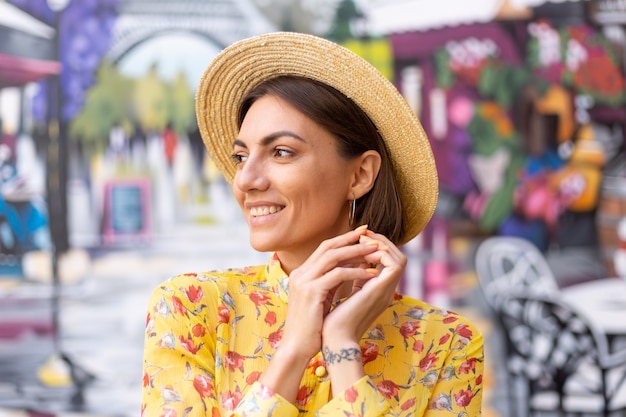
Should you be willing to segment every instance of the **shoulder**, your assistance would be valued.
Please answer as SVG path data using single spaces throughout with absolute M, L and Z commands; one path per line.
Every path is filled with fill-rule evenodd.
M 192 302 L 201 300 L 206 301 L 207 296 L 211 294 L 220 293 L 237 287 L 244 283 L 249 283 L 261 279 L 266 269 L 266 265 L 257 265 L 238 268 L 199 272 L 189 272 L 176 275 L 160 283 L 153 291 L 152 298 L 160 298 L 164 296 L 182 296 Z
M 391 319 L 399 325 L 402 331 L 402 326 L 412 329 L 419 328 L 419 331 L 436 338 L 440 337 L 449 338 L 465 345 L 472 342 L 482 345 L 482 334 L 472 321 L 467 317 L 450 309 L 438 307 L 402 294 L 396 294 L 394 300 L 388 309 L 387 313 Z

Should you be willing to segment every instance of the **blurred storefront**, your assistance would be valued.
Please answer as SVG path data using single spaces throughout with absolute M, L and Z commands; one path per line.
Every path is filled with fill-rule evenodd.
M 29 114 L 25 111 L 26 89 L 29 84 L 60 72 L 60 63 L 54 59 L 54 44 L 55 32 L 53 28 L 3 0 L 0 4 L 0 204 L 0 275 L 22 276 L 22 256 L 28 251 L 49 248 L 49 238 L 48 221 L 43 187 L 36 186 L 41 179 L 35 178 L 37 172 L 43 174 L 43 168 L 37 157 L 31 138 L 23 138 L 21 134 Z
M 393 51 L 396 84 L 418 114 L 431 140 L 440 176 L 440 202 L 431 229 L 444 227 L 449 238 L 461 236 L 479 240 L 490 235 L 520 236 L 532 241 L 550 257 L 564 285 L 613 274 L 612 259 L 617 243 L 616 222 L 626 215 L 626 163 L 624 140 L 626 128 L 625 58 L 626 54 L 624 2 L 600 0 L 548 2 L 539 0 L 482 1 L 481 7 L 470 7 L 461 2 L 437 13 L 420 1 L 377 3 L 369 12 L 371 30 L 387 34 Z M 424 245 L 432 251 L 432 230 L 426 230 Z M 398 16 L 393 26 L 383 17 L 391 14 Z
M 54 58 L 54 29 L 11 4 L 1 1 L 0 6 L 0 89 L 10 87 L 19 87 L 53 74 L 58 74 L 60 70 L 60 64 Z

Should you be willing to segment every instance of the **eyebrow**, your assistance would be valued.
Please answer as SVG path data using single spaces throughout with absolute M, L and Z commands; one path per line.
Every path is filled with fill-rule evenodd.
M 279 131 L 264 137 L 261 141 L 261 146 L 267 146 L 279 138 L 286 136 L 291 137 L 302 142 L 306 142 L 304 138 L 290 131 Z M 243 141 L 239 139 L 235 139 L 232 146 L 239 146 L 247 149 L 247 145 Z

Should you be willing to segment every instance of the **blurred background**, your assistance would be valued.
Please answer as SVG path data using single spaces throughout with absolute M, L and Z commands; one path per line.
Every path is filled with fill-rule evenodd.
M 0 0 L 0 416 L 136 416 L 140 411 L 142 342 L 147 299 L 154 286 L 176 273 L 266 262 L 266 256 L 249 249 L 246 228 L 228 187 L 205 154 L 194 115 L 194 94 L 203 69 L 223 47 L 249 36 L 279 30 L 311 33 L 341 43 L 372 63 L 398 87 L 420 119 L 431 141 L 440 177 L 440 197 L 434 219 L 420 235 L 403 248 L 410 261 L 400 288 L 405 293 L 470 316 L 485 335 L 484 415 L 507 417 L 544 409 L 556 415 L 565 408 L 564 380 L 573 372 L 558 373 L 545 361 L 562 341 L 555 341 L 541 358 L 542 377 L 519 371 L 526 394 L 520 398 L 510 395 L 513 379 L 510 369 L 516 345 L 502 319 L 504 312 L 485 291 L 485 273 L 476 270 L 477 248 L 490 238 L 513 237 L 532 243 L 532 270 L 545 263 L 552 284 L 536 284 L 558 299 L 565 290 L 617 278 L 618 290 L 619 299 L 593 332 L 609 344 L 612 364 L 626 363 L 625 330 L 626 293 L 626 185 L 626 71 L 626 3 L 621 0 L 447 0 L 439 2 L 413 0 Z M 626 371 L 622 366 L 591 414 L 626 416 Z M 533 405 L 533 394 L 556 394 L 544 407 Z M 581 350 L 595 363 L 601 355 L 589 346 Z M 588 409 L 575 405 L 574 412 Z

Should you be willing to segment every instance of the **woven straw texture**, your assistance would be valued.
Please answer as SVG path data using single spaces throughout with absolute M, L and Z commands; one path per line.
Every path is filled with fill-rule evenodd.
M 222 51 L 206 69 L 200 81 L 196 99 L 196 108 L 198 123 L 202 137 L 211 158 L 228 182 L 232 183 L 236 169 L 231 157 L 234 141 L 238 136 L 237 119 L 237 108 L 243 96 L 252 88 L 265 80 L 281 75 L 297 75 L 320 81 L 339 90 L 361 107 L 373 121 L 384 139 L 393 160 L 394 171 L 406 211 L 407 225 L 404 243 L 416 236 L 425 226 L 434 212 L 438 194 L 438 181 L 436 167 L 428 139 L 419 121 L 407 103 L 394 86 L 369 63 L 347 49 L 327 40 L 310 35 L 287 32 L 279 32 L 249 38 L 233 44 Z

